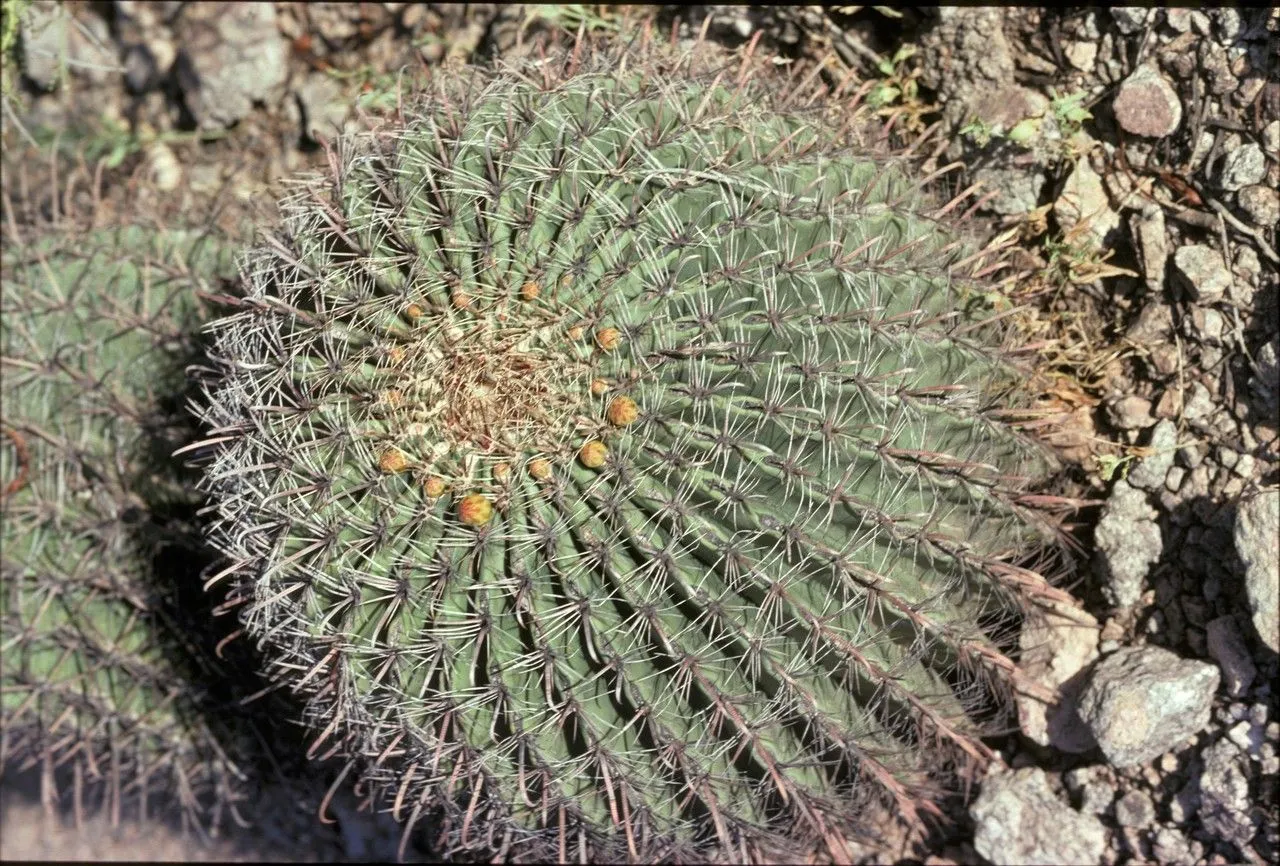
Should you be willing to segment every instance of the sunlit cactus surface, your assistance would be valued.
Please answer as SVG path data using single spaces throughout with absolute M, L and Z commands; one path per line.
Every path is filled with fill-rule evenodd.
M 703 844 L 749 854 L 772 841 L 798 849 L 855 827 L 870 799 L 913 817 L 941 783 L 989 757 L 975 733 L 1007 700 L 1014 665 L 1002 652 L 1026 591 L 1044 580 L 1018 566 L 1047 542 L 1018 499 L 1054 466 L 1049 455 L 1001 419 L 1014 375 L 997 347 L 997 328 L 963 311 L 984 289 L 974 270 L 991 263 L 949 230 L 905 162 L 870 156 L 817 110 L 784 108 L 767 81 L 634 70 L 560 74 L 546 67 L 445 82 L 395 130 L 338 145 L 331 174 L 299 183 L 280 231 L 247 259 L 244 309 L 214 325 L 217 362 L 202 410 L 211 449 L 203 483 L 217 511 L 213 536 L 244 605 L 243 621 L 283 679 L 307 697 L 320 748 L 347 753 L 403 819 L 434 813 L 450 850 L 491 845 L 513 855 L 606 858 L 693 857 Z

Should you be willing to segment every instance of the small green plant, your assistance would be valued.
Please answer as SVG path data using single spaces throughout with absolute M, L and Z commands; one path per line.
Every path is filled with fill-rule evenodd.
M 999 130 L 980 118 L 973 118 L 957 132 L 960 135 L 968 138 L 980 148 L 985 148 L 992 139 L 1001 135 Z
M 1121 479 L 1127 478 L 1128 471 L 1134 457 L 1128 454 L 1121 456 L 1110 454 L 1101 454 L 1096 457 L 1099 467 L 1099 475 L 1102 480 L 1109 482 L 1114 478 L 1117 470 Z
M 352 70 L 342 70 L 332 67 L 326 68 L 326 74 L 351 88 L 358 108 L 362 110 L 378 113 L 393 111 L 399 103 L 403 91 L 407 88 L 412 89 L 411 82 L 405 80 L 406 73 L 395 73 L 381 72 L 367 64 Z
M 1048 157 L 1053 160 L 1073 160 L 1079 156 L 1072 140 L 1080 133 L 1083 123 L 1093 117 L 1083 104 L 1088 94 L 1081 92 L 1059 95 L 1051 87 L 1050 92 L 1051 100 L 1046 112 L 1052 116 L 1057 135 L 1048 145 Z M 994 126 L 981 118 L 972 118 L 959 130 L 959 134 L 967 138 L 980 148 L 985 148 L 995 139 L 1003 139 L 1025 149 L 1045 146 L 1044 137 L 1045 110 L 1020 120 L 1007 130 L 998 125 Z
M 0 0 L 0 104 L 6 116 L 6 121 L 17 122 L 14 118 L 14 105 L 18 98 L 18 82 L 20 77 L 19 40 L 21 18 L 33 0 Z
M 228 133 L 223 130 L 192 132 L 169 131 L 157 132 L 148 128 L 133 130 L 120 119 L 105 114 L 94 120 L 76 123 L 66 128 L 35 127 L 31 132 L 35 145 L 44 152 L 56 148 L 61 154 L 74 159 L 82 159 L 92 165 L 100 162 L 107 169 L 117 168 L 131 157 L 143 152 L 152 145 L 157 143 L 172 144 L 196 141 L 209 142 L 225 137 Z
M 1080 131 L 1084 122 L 1094 117 L 1083 105 L 1088 95 L 1083 92 L 1066 93 L 1059 95 L 1054 88 L 1050 88 L 1049 92 L 1051 100 L 1050 109 L 1057 123 L 1063 139 L 1069 139 Z
M 521 31 L 522 36 L 535 22 L 558 28 L 570 34 L 576 34 L 580 28 L 585 28 L 587 32 L 617 32 L 620 28 L 617 18 L 622 10 L 613 4 L 536 4 L 525 7 Z
M 936 106 L 922 101 L 919 92 L 918 80 L 922 72 L 918 66 L 908 62 L 918 52 L 915 45 L 908 43 L 899 47 L 891 58 L 883 58 L 877 67 L 882 77 L 868 95 L 867 101 L 882 117 L 901 116 L 902 129 L 909 134 L 922 132 L 925 127 L 924 116 L 936 110 Z
M 908 165 L 855 147 L 816 113 L 791 108 L 770 79 L 673 74 L 669 65 L 581 53 L 567 78 L 563 58 L 498 74 L 444 77 L 398 132 L 349 142 L 335 174 L 309 179 L 285 205 L 285 230 L 249 258 L 243 311 L 213 325 L 216 363 L 201 411 L 214 451 L 202 481 L 216 518 L 209 536 L 229 561 L 221 575 L 247 601 L 241 620 L 280 680 L 306 699 L 308 720 L 409 823 L 430 812 L 449 852 L 494 845 L 506 855 L 566 859 L 689 858 L 712 843 L 737 860 L 794 856 L 856 830 L 874 801 L 909 819 L 930 808 L 931 790 L 989 759 L 977 715 L 1000 711 L 1020 677 L 1003 650 L 1031 593 L 1055 594 L 1025 561 L 1053 546 L 1053 533 L 1019 502 L 1023 490 L 1057 466 L 1052 455 L 1002 420 L 1017 375 L 999 350 L 999 329 L 957 301 L 985 292 L 977 255 L 935 218 Z
M 1049 279 L 1062 285 L 1084 285 L 1099 280 L 1118 276 L 1139 277 L 1132 270 L 1116 266 L 1109 263 L 1115 251 L 1111 249 L 1102 249 L 1090 230 L 1090 218 L 1086 215 L 1068 230 L 1045 238 L 1042 248 L 1047 261 L 1046 273 Z

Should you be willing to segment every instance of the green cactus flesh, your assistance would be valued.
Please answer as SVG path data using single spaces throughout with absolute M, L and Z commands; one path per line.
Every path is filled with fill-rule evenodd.
M 513 75 L 442 91 L 399 131 L 335 153 L 336 175 L 309 182 L 286 204 L 286 231 L 250 259 L 247 309 L 214 326 L 223 376 L 209 388 L 204 418 L 220 451 L 204 474 L 219 515 L 212 535 L 253 600 L 243 621 L 295 687 L 311 696 L 312 721 L 394 791 L 397 814 L 441 804 L 458 846 L 484 817 L 522 838 L 641 857 L 646 838 L 738 843 L 784 826 L 799 836 L 849 824 L 867 793 L 910 812 L 938 770 L 985 756 L 969 711 L 1009 677 L 997 640 L 1017 615 L 1020 584 L 1038 577 L 1011 564 L 1045 545 L 1045 533 L 1016 502 L 1027 483 L 1054 468 L 1049 455 L 997 418 L 996 397 L 1012 377 L 985 324 L 957 312 L 969 279 L 958 238 L 927 215 L 927 198 L 897 164 L 851 149 L 815 115 L 773 111 L 756 84 L 736 91 L 701 81 L 581 74 L 543 87 Z
M 7 763 L 75 769 L 77 795 L 98 791 L 111 809 L 180 805 L 182 818 L 216 818 L 239 771 L 216 735 L 220 722 L 201 715 L 210 704 L 205 681 L 193 678 L 193 632 L 176 622 L 171 603 L 181 577 L 193 582 L 195 600 L 201 601 L 198 571 L 179 575 L 181 536 L 167 518 L 177 506 L 199 507 L 195 492 L 165 466 L 184 426 L 181 395 L 192 327 L 200 317 L 196 280 L 226 269 L 230 259 L 196 235 L 132 227 L 76 234 L 47 232 L 34 242 L 5 245 L 1 335 L 3 399 L 0 482 L 4 487 L 0 541 L 0 710 Z

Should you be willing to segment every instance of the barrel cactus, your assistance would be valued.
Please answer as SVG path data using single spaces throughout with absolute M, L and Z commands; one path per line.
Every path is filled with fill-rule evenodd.
M 207 607 L 191 552 L 200 541 L 192 520 L 200 497 L 174 468 L 169 454 L 190 437 L 182 395 L 202 308 L 196 290 L 232 265 L 231 257 L 199 234 L 133 227 L 82 232 L 46 230 L 33 240 L 5 237 L 0 325 L 3 412 L 0 416 L 0 695 L 1 760 L 11 767 L 40 766 L 45 783 L 69 782 L 77 813 L 97 801 L 113 817 L 174 807 L 192 829 L 214 830 L 233 810 L 246 748 L 231 736 L 213 668 Z
M 590 63 L 580 59 L 442 82 L 394 129 L 338 143 L 327 175 L 307 179 L 283 206 L 284 228 L 246 258 L 243 309 L 214 324 L 216 367 L 201 407 L 212 455 L 202 480 L 216 514 L 210 537 L 229 560 L 221 574 L 246 600 L 242 621 L 281 678 L 306 698 L 319 749 L 342 753 L 409 824 L 430 812 L 448 851 L 477 847 L 532 858 L 768 857 L 820 841 L 835 851 L 872 800 L 914 818 L 940 787 L 990 757 L 977 734 L 1005 708 L 1017 673 L 1005 649 L 1029 592 L 1049 587 L 1021 562 L 1052 546 L 1051 533 L 1022 502 L 1031 484 L 1054 471 L 1054 457 L 1004 420 L 1014 379 L 996 324 L 971 309 L 984 290 L 973 248 L 944 224 L 906 161 L 871 154 L 820 110 L 788 107 L 765 80 Z

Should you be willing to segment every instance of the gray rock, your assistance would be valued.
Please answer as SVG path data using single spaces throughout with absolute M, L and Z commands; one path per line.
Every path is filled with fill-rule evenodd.
M 1225 325 L 1225 321 L 1221 313 L 1211 308 L 1196 307 L 1191 311 L 1191 315 L 1183 321 L 1188 323 L 1190 330 L 1189 335 L 1201 342 L 1216 345 L 1220 344 Z
M 1111 209 L 1101 177 L 1094 171 L 1087 157 L 1081 157 L 1065 182 L 1062 191 L 1053 206 L 1053 212 L 1061 228 L 1066 232 L 1082 221 L 1087 221 L 1089 233 L 1100 247 L 1104 245 L 1109 234 L 1120 226 L 1120 216 Z
M 1228 153 L 1223 160 L 1219 182 L 1223 189 L 1236 192 L 1246 186 L 1260 183 L 1266 175 L 1266 161 L 1261 147 L 1257 144 L 1249 142 Z
M 276 12 L 272 3 L 260 2 L 242 3 L 213 2 L 202 4 L 186 4 L 178 29 L 181 48 L 174 68 L 189 110 L 202 128 L 213 129 L 229 126 L 249 114 L 255 102 L 265 100 L 279 92 L 287 75 L 286 64 L 288 45 L 276 28 Z
M 1057 704 L 1049 706 L 1032 696 L 1019 693 L 1016 697 L 1021 731 L 1039 745 L 1050 745 L 1064 752 L 1079 753 L 1091 750 L 1096 744 L 1076 713 L 1075 704 L 1084 678 L 1081 673 L 1098 655 L 1097 645 L 1100 628 L 1095 618 L 1081 609 L 1056 603 L 1035 606 L 1031 611 L 1020 635 L 1022 670 L 1034 681 L 1060 692 L 1061 698 Z
M 1175 747 L 1204 729 L 1209 722 L 1213 695 L 1219 683 L 1219 672 L 1216 666 L 1182 658 L 1162 648 L 1146 646 L 1123 648 L 1096 663 L 1079 700 L 1079 714 L 1090 728 L 1103 753 L 1114 767 L 1128 767 L 1144 763 Z
M 1185 33 L 1191 28 L 1191 15 L 1193 10 L 1185 7 L 1173 7 L 1165 10 L 1166 22 L 1170 28 L 1179 33 Z
M 985 167 L 974 172 L 974 180 L 982 183 L 986 190 L 998 192 L 987 205 L 992 212 L 1003 216 L 1027 214 L 1039 204 L 1039 197 L 1046 183 L 1046 177 L 1043 172 L 1024 168 L 1015 168 Z
M 1092 70 L 1098 53 L 1098 43 L 1092 40 L 1087 41 L 1072 41 L 1067 43 L 1063 49 L 1064 56 L 1073 67 L 1082 72 L 1088 72 Z
M 1003 31 L 1004 10 L 992 7 L 943 6 L 938 11 L 937 21 L 921 38 L 922 83 L 939 93 L 944 121 L 950 129 L 957 129 L 971 117 L 979 117 L 993 126 L 1008 130 L 1023 119 L 1036 116 L 1047 107 L 1048 101 L 1043 95 L 1015 83 L 1014 53 Z
M 1114 7 L 1110 10 L 1112 17 L 1121 33 L 1128 35 L 1135 33 L 1145 27 L 1149 16 L 1153 10 L 1147 7 L 1125 6 L 1127 7 Z
M 1217 250 L 1205 245 L 1186 245 L 1177 249 L 1174 254 L 1174 267 L 1195 300 L 1212 302 L 1220 299 L 1231 283 L 1231 276 L 1221 255 Z
M 116 47 L 111 35 L 109 26 L 105 20 L 97 14 L 91 13 L 73 17 L 68 36 L 67 68 L 70 73 L 96 84 L 104 83 L 113 76 L 123 72 L 116 56 Z
M 167 19 L 182 13 L 179 8 L 127 0 L 115 0 L 115 24 L 123 50 L 126 84 L 133 93 L 144 93 L 160 86 L 172 69 L 178 52 Z
M 1126 395 L 1109 400 L 1106 405 L 1107 414 L 1112 423 L 1120 430 L 1136 430 L 1145 429 L 1155 424 L 1155 419 L 1151 414 L 1152 404 L 1150 400 L 1137 395 Z
M 1274 652 L 1280 652 L 1280 491 L 1269 490 L 1242 502 L 1238 510 L 1234 533 L 1236 552 L 1245 566 L 1245 590 L 1254 625 L 1262 641 Z
M 1197 420 L 1205 418 L 1212 414 L 1215 408 L 1212 394 L 1204 384 L 1197 380 L 1193 382 L 1189 388 L 1183 407 L 1183 417 L 1188 420 Z
M 1131 607 L 1139 602 L 1148 570 L 1159 559 L 1163 549 L 1161 530 L 1156 522 L 1157 513 L 1147 502 L 1145 494 L 1121 478 L 1116 483 L 1095 529 L 1095 544 L 1107 582 L 1103 589 L 1109 603 L 1119 608 Z
M 1271 153 L 1280 152 L 1280 119 L 1269 122 L 1263 129 L 1262 135 L 1264 152 Z
M 1211 474 L 1208 464 L 1200 463 L 1186 477 L 1178 492 L 1181 498 L 1189 501 L 1206 497 L 1208 493 Z
M 57 86 L 64 70 L 69 47 L 69 34 L 71 27 L 71 17 L 67 7 L 62 3 L 51 0 L 37 0 L 24 9 L 19 23 L 22 52 L 22 69 L 27 78 L 38 87 L 49 91 Z
M 1250 380 L 1250 390 L 1257 396 L 1271 416 L 1275 417 L 1276 409 L 1280 407 L 1280 336 L 1267 342 L 1259 349 L 1256 359 L 1257 368 Z
M 308 76 L 296 90 L 299 107 L 302 113 L 303 133 L 308 138 L 315 141 L 319 135 L 331 140 L 342 132 L 343 125 L 349 113 L 349 106 L 343 97 L 342 88 L 331 76 L 316 72 Z
M 1143 490 L 1154 492 L 1164 487 L 1166 477 L 1173 465 L 1177 447 L 1177 426 L 1171 419 L 1165 419 L 1158 422 L 1153 429 L 1148 446 L 1152 453 L 1148 456 L 1141 459 L 1135 467 L 1131 469 L 1127 477 L 1128 482 L 1133 486 Z
M 1149 204 L 1130 220 L 1131 234 L 1136 240 L 1140 252 L 1143 276 L 1148 289 L 1154 292 L 1159 292 L 1164 284 L 1168 255 L 1168 243 L 1163 209 L 1159 205 Z
M 1214 835 L 1243 849 L 1256 831 L 1249 816 L 1250 806 L 1249 787 L 1244 758 L 1236 746 L 1227 740 L 1219 740 L 1202 753 L 1204 767 L 1199 779 L 1200 804 L 1197 815 L 1204 828 Z
M 1122 827 L 1143 828 L 1148 827 L 1154 823 L 1156 814 L 1155 807 L 1151 799 L 1143 790 L 1131 790 L 1115 802 L 1115 816 L 1117 821 Z
M 1257 252 L 1250 246 L 1242 245 L 1236 248 L 1233 265 L 1233 275 L 1237 278 L 1233 284 L 1232 299 L 1241 307 L 1248 306 L 1252 300 L 1254 292 L 1254 285 L 1262 275 L 1262 267 Z
M 1182 116 L 1182 107 L 1176 92 L 1165 77 L 1151 63 L 1140 66 L 1120 85 L 1112 107 L 1117 121 L 1124 130 L 1132 134 L 1150 138 L 1161 138 L 1172 134 L 1179 126 Z
M 1192 852 L 1185 836 L 1178 830 L 1166 827 L 1161 827 L 1155 831 L 1152 841 L 1152 852 L 1156 862 L 1173 866 L 1189 866 L 1198 858 Z
M 1072 794 L 1078 797 L 1081 803 L 1080 809 L 1084 814 L 1103 815 L 1110 811 L 1115 797 L 1114 781 L 1105 776 L 1110 771 L 1104 766 L 1091 765 L 1073 769 L 1063 774 L 1063 781 Z
M 1266 185 L 1261 183 L 1244 186 L 1240 190 L 1237 197 L 1238 203 L 1254 224 L 1266 228 L 1274 226 L 1280 219 L 1280 193 Z
M 1240 11 L 1229 7 L 1211 9 L 1210 14 L 1213 20 L 1215 33 L 1221 43 L 1229 46 L 1244 33 L 1245 26 Z
M 1246 694 L 1256 675 L 1257 671 L 1233 617 L 1228 614 L 1207 622 L 1206 627 L 1206 638 L 1209 655 L 1219 666 L 1227 692 L 1234 699 Z
M 1164 343 L 1171 332 L 1173 321 L 1172 306 L 1152 299 L 1142 304 L 1135 320 L 1126 333 L 1126 339 L 1139 345 L 1148 346 Z
M 974 846 L 979 855 L 991 862 L 1011 866 L 1052 863 L 1098 863 L 1106 846 L 1106 832 L 1101 822 L 1093 815 L 1084 815 L 1070 808 L 1050 789 L 1045 771 L 1031 767 L 988 775 L 977 798 L 969 809 L 975 825 Z

